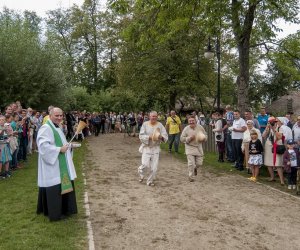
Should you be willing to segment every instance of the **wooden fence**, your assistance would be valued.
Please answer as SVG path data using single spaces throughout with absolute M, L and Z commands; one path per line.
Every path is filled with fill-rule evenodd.
M 216 141 L 215 143 L 215 138 L 214 134 L 212 130 L 212 127 L 208 125 L 204 125 L 203 127 L 204 127 L 208 137 L 207 142 L 206 142 L 202 144 L 203 148 L 204 151 L 209 152 L 217 152 Z

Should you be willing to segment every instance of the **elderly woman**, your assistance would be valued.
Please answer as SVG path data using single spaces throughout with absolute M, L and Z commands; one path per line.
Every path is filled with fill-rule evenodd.
M 288 123 L 287 122 L 287 118 L 283 117 L 277 117 L 277 123 L 278 129 L 279 127 L 282 131 L 284 138 L 284 140 L 285 142 L 289 140 L 293 140 L 293 133 L 291 128 L 284 124 Z
M 261 142 L 262 144 L 262 136 L 260 130 L 254 127 L 254 123 L 253 120 L 247 120 L 246 122 L 247 126 L 247 130 L 243 133 L 242 149 L 242 151 L 244 154 L 246 168 L 248 169 L 248 173 L 250 173 L 249 169 L 250 169 L 248 165 L 249 155 L 249 143 L 251 140 L 250 132 L 251 130 L 255 130 L 257 132 L 258 138 Z
M 283 152 L 280 152 L 276 149 L 278 149 L 284 145 L 282 135 L 283 137 L 283 132 L 281 127 L 277 125 L 278 120 L 274 117 L 269 117 L 268 122 L 268 124 L 262 136 L 266 140 L 264 152 L 264 165 L 268 167 L 268 172 L 269 170 L 270 177 L 269 181 L 275 181 L 274 176 L 274 169 L 277 169 L 278 174 L 280 178 L 281 184 L 282 185 L 284 185 L 283 166 Z

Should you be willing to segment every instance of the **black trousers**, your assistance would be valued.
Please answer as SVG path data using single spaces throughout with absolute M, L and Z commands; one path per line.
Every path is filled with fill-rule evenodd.
M 61 195 L 61 184 L 49 187 L 39 187 L 38 199 L 37 210 L 37 214 L 43 213 L 46 216 L 48 216 L 50 221 L 55 221 L 59 220 L 64 216 L 68 216 L 72 214 L 77 214 L 77 207 L 75 191 L 74 182 L 72 181 L 73 190 L 72 192 Z
M 243 155 L 241 147 L 242 143 L 242 139 L 232 139 L 233 153 L 233 158 L 236 163 L 236 167 L 239 168 L 243 168 L 244 154 Z
M 101 126 L 99 122 L 98 125 L 96 122 L 94 126 L 95 130 L 95 136 L 98 136 L 99 135 Z
M 105 132 L 105 123 L 100 123 L 100 129 L 102 134 L 106 133 Z
M 291 171 L 292 172 L 288 173 L 288 185 L 296 185 L 297 183 L 297 168 L 295 167 L 291 167 Z

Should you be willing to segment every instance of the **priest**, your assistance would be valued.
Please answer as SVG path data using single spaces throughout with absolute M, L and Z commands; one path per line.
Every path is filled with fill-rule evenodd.
M 74 179 L 76 178 L 76 174 L 69 145 L 68 144 L 61 128 L 60 127 L 63 117 L 63 111 L 59 108 L 55 107 L 50 110 L 49 118 L 43 126 L 39 129 L 37 137 L 37 144 L 39 149 L 38 166 L 38 185 L 39 189 L 37 210 L 37 214 L 43 213 L 46 216 L 48 216 L 50 221 L 56 221 L 65 218 L 70 215 L 77 213 L 77 208 L 74 184 Z

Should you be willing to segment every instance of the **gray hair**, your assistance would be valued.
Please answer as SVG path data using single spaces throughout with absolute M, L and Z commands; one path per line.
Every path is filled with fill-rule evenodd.
M 156 111 L 152 111 L 148 114 L 151 115 L 157 115 L 157 112 Z
M 61 109 L 58 107 L 54 107 L 50 110 L 49 115 L 54 115 L 52 114 L 56 111 L 61 111 L 62 113 L 62 109 Z

